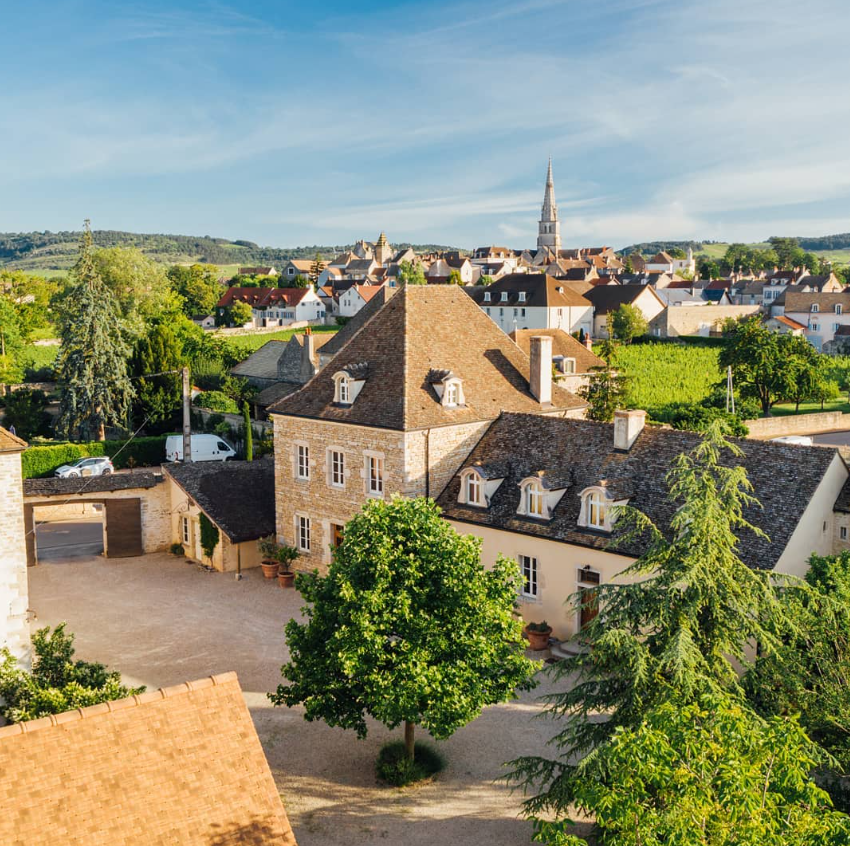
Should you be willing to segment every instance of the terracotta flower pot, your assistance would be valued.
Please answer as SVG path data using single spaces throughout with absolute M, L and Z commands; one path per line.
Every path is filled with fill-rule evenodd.
M 261 564 L 264 578 L 269 579 L 274 579 L 278 574 L 278 568 L 279 566 L 277 562 L 269 561 L 263 561 Z
M 294 586 L 295 573 L 290 572 L 286 574 L 282 572 L 278 574 L 278 583 L 281 588 L 290 588 Z
M 529 642 L 529 648 L 535 651 L 541 651 L 547 649 L 549 644 L 549 638 L 552 632 L 551 627 L 544 631 L 534 631 L 525 626 L 524 633 Z

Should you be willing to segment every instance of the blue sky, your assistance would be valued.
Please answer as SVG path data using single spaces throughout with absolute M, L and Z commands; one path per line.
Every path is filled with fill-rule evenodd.
M 850 10 L 846 0 L 528 0 L 478 2 L 252 2 L 0 0 L 0 231 L 76 229 L 87 216 L 97 228 L 244 238 L 272 246 L 350 242 L 385 230 L 391 241 L 437 242 L 467 247 L 489 243 L 525 246 L 534 242 L 548 154 L 552 155 L 565 246 L 661 239 L 751 240 L 778 234 L 827 234 L 850 231 Z

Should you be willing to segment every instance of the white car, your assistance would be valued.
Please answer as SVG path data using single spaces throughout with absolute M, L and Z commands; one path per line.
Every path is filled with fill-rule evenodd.
M 61 478 L 69 478 L 107 475 L 114 472 L 114 468 L 110 458 L 106 457 L 98 457 L 94 458 L 87 458 L 79 460 L 69 465 L 64 465 L 55 470 L 54 476 Z
M 814 444 L 813 440 L 810 436 L 790 435 L 788 436 L 783 436 L 772 439 L 772 442 L 777 443 L 811 446 Z

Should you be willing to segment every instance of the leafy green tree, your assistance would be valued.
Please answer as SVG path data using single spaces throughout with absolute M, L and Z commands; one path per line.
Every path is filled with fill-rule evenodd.
M 252 321 L 253 313 L 251 306 L 244 302 L 240 301 L 234 301 L 229 308 L 229 320 L 232 325 L 239 326 L 243 326 Z
M 5 404 L 3 424 L 6 429 L 14 426 L 17 435 L 26 441 L 36 436 L 46 436 L 50 434 L 50 417 L 46 410 L 48 403 L 47 395 L 41 390 L 20 389 L 8 394 L 4 399 Z
M 807 736 L 795 718 L 774 717 L 763 719 L 731 697 L 717 693 L 703 696 L 698 702 L 666 702 L 651 710 L 638 726 L 620 729 L 600 753 L 599 765 L 576 788 L 575 809 L 595 819 L 596 846 L 647 846 L 652 843 L 691 846 L 835 846 L 850 844 L 850 818 L 833 810 L 829 796 L 810 779 L 810 771 L 824 761 L 825 755 Z M 536 840 L 556 846 L 586 846 L 586 841 L 569 833 L 570 822 L 539 822 Z
M 296 288 L 307 288 L 311 286 L 310 279 L 300 274 L 290 281 L 285 287 Z
M 105 426 L 125 426 L 134 394 L 127 372 L 127 365 L 131 350 L 126 340 L 119 307 L 112 293 L 100 277 L 94 265 L 91 230 L 87 221 L 77 262 L 72 270 L 65 307 L 61 317 L 60 332 L 61 346 L 56 366 L 61 392 L 57 431 L 68 439 L 105 440 Z
M 648 331 L 648 323 L 642 311 L 636 306 L 627 303 L 620 306 L 612 315 L 611 324 L 613 331 L 613 337 L 628 344 L 632 342 L 634 338 L 644 336 Z
M 173 290 L 183 298 L 185 315 L 189 317 L 197 315 L 207 315 L 212 314 L 222 294 L 222 289 L 218 279 L 218 269 L 212 266 L 197 264 L 188 267 L 181 265 L 174 265 L 167 270 L 167 275 Z
M 605 366 L 592 367 L 586 384 L 582 385 L 577 392 L 580 397 L 587 401 L 589 405 L 586 415 L 587 419 L 603 422 L 612 422 L 616 409 L 624 407 L 627 391 L 627 378 L 613 370 L 609 362 Z
M 777 257 L 779 268 L 788 270 L 803 266 L 805 258 L 805 253 L 800 247 L 797 238 L 781 237 L 771 237 L 769 240 L 773 250 Z
M 668 247 L 666 251 L 673 259 L 684 260 L 687 256 L 685 250 L 680 247 Z
M 144 321 L 158 314 L 163 299 L 169 288 L 169 282 L 164 265 L 148 257 L 137 248 L 114 247 L 96 250 L 93 259 L 95 269 L 118 302 L 125 324 L 131 327 L 136 335 L 144 332 Z
M 798 412 L 800 403 L 822 395 L 826 396 L 828 383 L 825 357 L 820 354 L 809 342 L 804 336 L 791 336 L 789 341 L 785 345 L 786 365 L 791 371 L 791 381 L 788 399 L 795 402 L 795 412 Z
M 24 367 L 23 354 L 25 346 L 19 313 L 15 305 L 10 298 L 0 295 L 0 386 L 10 383 L 18 382 L 23 376 Z
M 525 803 L 526 811 L 534 816 L 549 811 L 564 819 L 589 782 L 608 783 L 604 757 L 618 731 L 639 729 L 648 713 L 666 703 L 690 704 L 707 694 L 725 692 L 742 697 L 737 669 L 749 667 L 748 644 L 759 643 L 764 654 L 775 650 L 784 619 L 773 588 L 773 573 L 748 567 L 737 554 L 739 532 L 765 536 L 744 517 L 745 509 L 758 507 L 744 468 L 739 464 L 741 449 L 724 438 L 721 424 L 715 423 L 692 451 L 677 456 L 666 478 L 673 515 L 669 527 L 657 527 L 643 514 L 627 507 L 618 514 L 617 543 L 632 545 L 639 536 L 645 541 L 645 552 L 621 574 L 623 580 L 599 585 L 597 597 L 601 613 L 579 634 L 587 649 L 570 661 L 552 665 L 547 671 L 556 682 L 570 676 L 568 689 L 548 696 L 551 716 L 566 718 L 554 740 L 559 758 L 525 757 L 512 762 L 511 780 L 522 788 L 543 788 Z M 583 598 L 576 594 L 570 601 L 577 606 Z
M 182 387 L 181 374 L 172 372 L 184 367 L 184 359 L 182 346 L 169 325 L 160 324 L 155 326 L 137 342 L 132 362 L 132 370 L 137 379 L 137 410 L 141 417 L 154 424 L 171 419 L 182 403 Z
M 426 280 L 424 271 L 420 262 L 403 261 L 399 266 L 398 277 L 399 286 L 403 286 L 408 284 L 415 285 L 426 285 Z
M 719 263 L 707 257 L 700 257 L 697 262 L 697 274 L 700 279 L 719 279 L 722 275 L 721 269 Z
M 50 324 L 50 310 L 51 299 L 56 293 L 59 287 L 56 281 L 28 274 L 23 271 L 5 271 L 0 271 L 0 292 L 5 291 L 16 309 L 22 337 L 28 341 L 36 330 L 49 328 Z
M 74 660 L 73 635 L 65 633 L 65 624 L 61 623 L 51 632 L 48 626 L 33 633 L 32 640 L 34 654 L 32 672 L 28 672 L 19 666 L 17 661 L 6 648 L 0 649 L 0 715 L 10 722 L 22 722 L 87 706 L 126 697 L 144 692 L 145 687 L 129 688 L 122 685 L 120 673 L 108 671 L 103 664 Z
M 454 268 L 450 273 L 447 280 L 447 284 L 459 285 L 463 284 L 460 271 Z
M 516 563 L 502 558 L 488 571 L 480 563 L 480 539 L 456 534 L 431 500 L 395 497 L 389 501 L 371 500 L 346 526 L 342 544 L 336 548 L 328 576 L 299 575 L 297 584 L 307 604 L 305 624 L 292 619 L 285 628 L 291 660 L 281 669 L 286 680 L 270 698 L 276 704 L 304 704 L 306 720 L 323 720 L 330 725 L 355 730 L 360 738 L 367 736 L 367 715 L 393 729 L 404 722 L 407 760 L 414 759 L 414 725 L 425 727 L 435 737 L 442 740 L 479 715 L 483 706 L 512 699 L 517 689 L 530 689 L 537 665 L 526 658 L 521 645 L 522 624 L 514 614 L 519 575 Z
M 309 280 L 313 285 L 317 285 L 320 276 L 324 269 L 322 258 L 320 253 L 316 252 L 315 256 L 311 264 L 309 274 Z
M 626 257 L 623 268 L 623 273 L 626 275 L 633 275 L 635 272 L 634 266 L 631 255 Z
M 752 398 L 758 401 L 764 415 L 768 416 L 773 405 L 792 396 L 795 391 L 795 383 L 800 371 L 794 361 L 794 356 L 799 354 L 798 339 L 789 334 L 781 334 L 770 331 L 757 316 L 739 322 L 736 327 L 725 336 L 724 346 L 719 357 L 719 363 L 722 369 L 731 366 L 736 386 L 743 396 Z
M 480 286 L 488 286 L 492 284 L 494 280 L 493 277 L 487 274 L 482 274 L 479 278 L 476 284 Z

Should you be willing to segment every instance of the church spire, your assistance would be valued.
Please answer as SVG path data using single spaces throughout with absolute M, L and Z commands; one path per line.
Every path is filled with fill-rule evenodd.
M 561 248 L 560 227 L 557 206 L 555 199 L 554 186 L 552 171 L 552 162 L 551 157 L 549 159 L 544 197 L 538 230 L 537 249 L 548 248 L 554 250 L 557 258 L 557 251 Z

